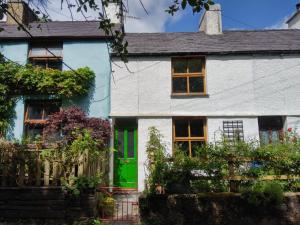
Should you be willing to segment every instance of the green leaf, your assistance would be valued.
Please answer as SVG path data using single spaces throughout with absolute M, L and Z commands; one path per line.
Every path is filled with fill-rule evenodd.
M 187 4 L 187 0 L 182 0 L 181 5 L 181 6 L 183 10 L 185 9 Z
M 204 6 L 205 9 L 208 10 L 210 9 L 210 7 L 208 3 L 205 3 Z

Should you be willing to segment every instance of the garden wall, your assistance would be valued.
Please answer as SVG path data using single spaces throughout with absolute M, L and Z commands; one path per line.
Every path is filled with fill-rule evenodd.
M 16 221 L 26 221 L 25 224 L 69 224 L 73 221 L 83 217 L 95 217 L 97 212 L 96 207 L 97 202 L 95 192 L 94 190 L 84 192 L 78 198 L 69 196 L 59 187 L 47 187 L 5 188 L 1 187 L 0 190 L 0 224 L 7 222 L 7 224 L 15 224 Z M 27 221 L 35 221 L 30 223 Z
M 282 204 L 278 205 L 259 206 L 259 207 L 249 204 L 246 200 L 242 199 L 240 194 L 231 194 L 214 194 L 206 195 L 202 194 L 174 195 L 160 195 L 144 197 L 145 196 L 140 197 L 140 211 L 141 219 L 145 224 L 154 225 L 218 225 L 300 225 L 300 193 L 285 194 Z

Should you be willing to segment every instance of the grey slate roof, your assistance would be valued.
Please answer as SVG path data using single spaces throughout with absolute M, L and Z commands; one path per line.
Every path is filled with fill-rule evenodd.
M 99 29 L 99 22 L 95 21 L 78 21 L 74 22 L 70 21 L 55 21 L 57 22 L 37 23 L 31 23 L 29 31 L 34 37 L 41 38 L 81 38 L 83 37 L 88 38 L 102 38 L 107 37 L 101 29 Z M 31 37 L 27 33 L 22 30 L 18 30 L 18 25 L 7 25 L 4 23 L 0 23 L 0 28 L 4 28 L 4 31 L 0 32 L 0 39 L 25 39 Z
M 126 39 L 129 43 L 128 50 L 130 55 L 158 55 L 181 54 L 228 54 L 247 53 L 284 52 L 289 52 L 287 53 L 295 52 L 300 53 L 300 30 L 294 30 L 291 29 L 287 30 L 272 30 L 250 31 L 225 31 L 220 35 L 207 35 L 203 32 L 175 33 L 126 33 Z

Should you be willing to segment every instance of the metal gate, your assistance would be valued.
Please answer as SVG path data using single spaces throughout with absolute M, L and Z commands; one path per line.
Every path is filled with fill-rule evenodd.
M 126 221 L 137 222 L 139 219 L 139 213 L 138 192 L 134 189 L 123 189 L 112 187 L 102 187 L 98 189 L 99 193 L 103 194 L 114 200 L 115 201 L 111 201 L 110 210 L 109 214 L 104 210 L 100 211 L 100 219 L 103 221 Z

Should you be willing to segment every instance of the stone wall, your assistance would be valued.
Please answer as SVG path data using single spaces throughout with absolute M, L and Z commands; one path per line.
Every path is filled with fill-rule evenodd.
M 224 194 L 202 195 L 160 195 L 140 198 L 140 211 L 141 219 L 145 224 L 158 225 L 221 225 L 300 225 L 300 193 L 294 193 L 292 194 L 285 194 L 285 196 L 282 204 L 278 205 L 272 205 L 265 207 L 258 207 L 251 205 L 241 198 L 240 194 Z
M 8 224 L 15 224 L 16 221 L 25 221 L 24 224 L 57 224 L 55 225 L 64 224 L 72 224 L 72 222 L 83 217 L 94 217 L 97 213 L 96 206 L 97 204 L 95 192 L 94 190 L 84 192 L 77 198 L 69 196 L 59 187 L 27 187 L 25 188 L 0 188 L 0 225 L 5 222 Z

